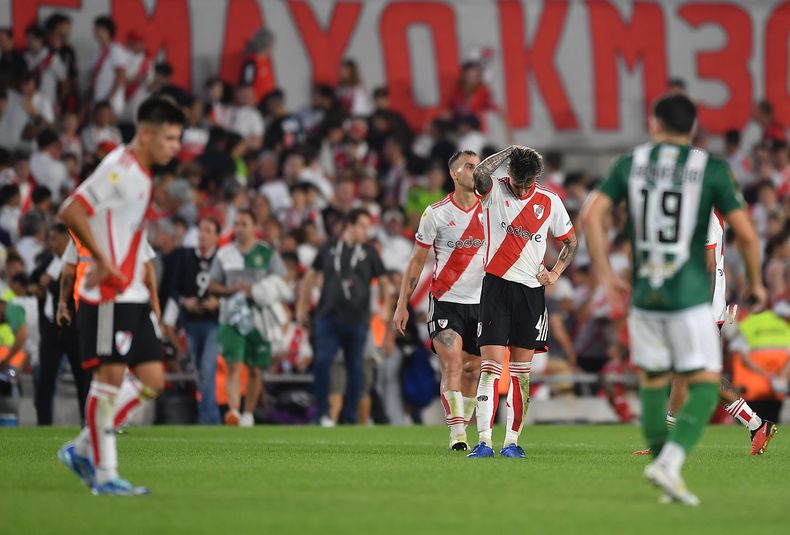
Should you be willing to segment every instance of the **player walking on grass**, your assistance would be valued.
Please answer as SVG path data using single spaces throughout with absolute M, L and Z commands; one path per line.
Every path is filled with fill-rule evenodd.
M 577 246 L 573 225 L 563 204 L 556 194 L 538 185 L 537 180 L 544 169 L 541 154 L 528 147 L 511 146 L 480 163 L 474 170 L 475 187 L 482 198 L 486 238 L 485 273 L 482 285 L 478 342 L 482 354 L 481 372 L 477 394 L 477 423 L 480 441 L 468 457 L 493 457 L 492 431 L 498 403 L 498 384 L 501 377 L 506 347 L 510 347 L 510 385 L 507 401 L 507 429 L 501 456 L 517 458 L 527 457 L 518 442 L 529 403 L 529 375 L 534 352 L 545 352 L 548 335 L 548 319 L 545 302 L 545 286 L 554 284 L 573 259 Z M 543 265 L 549 233 L 564 244 L 554 267 L 548 272 Z M 492 178 L 493 173 L 507 160 L 509 177 Z
M 717 209 L 735 232 L 739 248 L 744 258 L 750 283 L 749 292 L 757 308 L 764 306 L 766 295 L 761 278 L 757 238 L 726 163 L 702 150 L 689 146 L 696 119 L 696 108 L 692 101 L 681 94 L 661 98 L 654 106 L 650 122 L 652 142 L 637 147 L 620 158 L 598 191 L 591 196 L 582 218 L 593 263 L 606 285 L 612 301 L 628 289 L 628 284 L 614 274 L 609 263 L 606 233 L 603 225 L 604 215 L 625 200 L 628 216 L 627 229 L 632 242 L 633 260 L 633 291 L 628 323 L 632 356 L 640 371 L 643 432 L 655 458 L 645 469 L 645 477 L 675 500 L 690 505 L 699 505 L 699 499 L 688 490 L 681 476 L 681 469 L 688 454 L 701 437 L 718 400 L 722 355 L 716 329 L 712 321 L 711 294 L 705 254 L 705 242 L 712 208 Z M 670 385 L 674 373 L 688 381 L 688 399 L 676 415 L 676 427 L 670 431 L 665 422 Z
M 713 296 L 712 303 L 714 318 L 720 330 L 727 318 L 734 322 L 735 311 L 729 312 L 726 303 L 726 280 L 724 268 L 724 223 L 719 213 L 715 211 L 711 214 L 705 248 L 707 252 L 707 266 L 710 273 L 713 286 Z M 719 389 L 719 402 L 729 414 L 749 430 L 751 438 L 751 455 L 764 454 L 777 431 L 776 423 L 761 419 L 742 397 L 728 380 L 722 376 Z M 672 384 L 666 421 L 669 428 L 674 428 L 676 421 L 675 416 L 687 399 L 688 386 L 684 380 L 674 379 Z M 650 448 L 633 452 L 638 455 L 651 455 Z
M 482 208 L 475 191 L 473 172 L 479 161 L 477 154 L 471 151 L 462 151 L 454 154 L 449 160 L 450 174 L 455 184 L 454 192 L 424 210 L 415 239 L 415 245 L 404 276 L 393 321 L 396 329 L 403 335 L 409 318 L 408 302 L 417 285 L 430 248 L 434 249 L 436 258 L 431 289 L 428 319 L 428 327 L 433 346 L 439 357 L 442 369 L 441 399 L 450 433 L 450 449 L 464 451 L 468 449 L 466 426 L 474 413 L 476 403 L 475 392 L 478 383 L 480 350 L 477 345 L 477 333 L 481 285 L 483 277 L 483 249 L 485 237 L 482 222 Z
M 137 110 L 137 135 L 128 146 L 120 146 L 110 153 L 61 208 L 60 217 L 90 253 L 93 261 L 79 288 L 80 302 L 76 317 L 83 367 L 95 370 L 86 407 L 87 432 L 72 443 L 67 443 L 59 452 L 59 459 L 92 486 L 93 494 L 136 495 L 149 493 L 146 488 L 133 486 L 118 474 L 115 428 L 124 420 L 129 411 L 142 401 L 153 399 L 164 386 L 164 374 L 158 321 L 150 305 L 151 298 L 146 279 L 145 219 L 148 213 L 152 191 L 151 166 L 168 164 L 179 151 L 184 115 L 175 103 L 164 97 L 149 97 Z M 121 386 L 127 364 L 136 376 Z

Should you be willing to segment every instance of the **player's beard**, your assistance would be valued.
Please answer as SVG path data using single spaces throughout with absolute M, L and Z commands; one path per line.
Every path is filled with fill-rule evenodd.
M 513 189 L 517 191 L 521 195 L 522 195 L 529 191 L 536 182 L 536 178 L 532 178 L 523 181 L 519 181 L 513 180 L 512 185 Z

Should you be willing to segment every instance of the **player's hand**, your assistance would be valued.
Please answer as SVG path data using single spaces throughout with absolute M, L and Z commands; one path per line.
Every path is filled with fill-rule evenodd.
M 612 274 L 602 279 L 606 290 L 609 303 L 613 308 L 622 309 L 626 308 L 628 296 L 630 295 L 631 289 L 630 284 L 624 279 L 612 273 Z
M 543 269 L 537 274 L 537 279 L 540 284 L 544 286 L 549 286 L 554 284 L 559 278 L 559 274 L 553 271 L 546 270 L 545 267 L 541 266 Z
M 747 301 L 749 308 L 752 312 L 759 312 L 766 308 L 768 300 L 768 295 L 764 285 L 751 285 L 747 291 Z
M 393 318 L 393 325 L 397 332 L 402 335 L 405 335 L 405 331 L 409 318 L 408 308 L 399 305 L 396 308 Z
M 234 287 L 234 291 L 244 293 L 248 298 L 251 297 L 251 284 L 248 282 L 237 282 Z
M 59 302 L 58 307 L 56 314 L 56 325 L 60 327 L 64 327 L 71 324 L 71 318 L 70 313 L 67 306 L 65 302 Z
M 85 281 L 85 288 L 90 289 L 96 287 L 106 280 L 111 280 L 120 284 L 123 284 L 125 277 L 118 268 L 114 266 L 105 260 L 102 260 L 95 262 L 92 268 L 87 275 Z

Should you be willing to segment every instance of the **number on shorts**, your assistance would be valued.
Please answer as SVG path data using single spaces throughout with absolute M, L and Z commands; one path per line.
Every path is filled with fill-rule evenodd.
M 548 319 L 547 312 L 544 308 L 544 313 L 539 319 L 535 327 L 537 331 L 536 341 L 546 341 L 548 332 Z

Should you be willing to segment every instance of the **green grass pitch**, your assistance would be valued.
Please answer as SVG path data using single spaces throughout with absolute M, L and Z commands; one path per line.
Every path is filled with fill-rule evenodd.
M 472 460 L 446 450 L 447 431 L 441 427 L 367 428 L 258 427 L 253 429 L 190 427 L 133 428 L 118 440 L 122 473 L 135 483 L 152 487 L 149 497 L 94 497 L 55 458 L 56 449 L 76 432 L 67 428 L 0 429 L 0 533 L 156 534 L 173 533 L 232 535 L 251 533 L 290 534 L 381 534 L 602 533 L 669 534 L 783 533 L 790 520 L 790 450 L 781 429 L 766 455 L 749 458 L 747 432 L 738 426 L 711 427 L 685 466 L 686 481 L 702 500 L 700 509 L 658 504 L 659 493 L 641 478 L 646 459 L 630 453 L 643 445 L 638 426 L 531 426 L 523 431 L 528 460 L 494 459 Z M 495 440 L 503 437 L 503 430 L 495 429 Z

